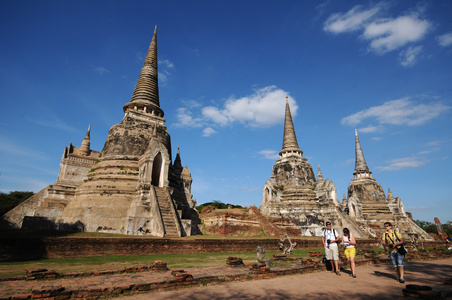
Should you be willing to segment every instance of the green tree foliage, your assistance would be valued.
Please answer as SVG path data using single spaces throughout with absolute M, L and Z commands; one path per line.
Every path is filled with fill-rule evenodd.
M 418 220 L 414 220 L 415 223 L 425 231 L 428 233 L 438 233 L 438 230 L 436 224 L 431 222 Z M 442 224 L 443 232 L 447 233 L 450 235 L 452 235 L 452 228 L 450 227 L 449 222 L 446 224 Z
M 0 192 L 0 216 L 4 215 L 6 213 L 27 199 L 34 195 L 34 193 L 32 192 L 20 191 L 13 191 L 8 194 Z
M 198 206 L 195 208 L 199 211 L 201 211 L 204 207 L 209 206 L 213 206 L 218 209 L 226 209 L 230 206 L 233 208 L 243 208 L 243 207 L 239 205 L 227 204 L 220 202 L 222 201 L 215 200 L 214 201 L 205 203 Z

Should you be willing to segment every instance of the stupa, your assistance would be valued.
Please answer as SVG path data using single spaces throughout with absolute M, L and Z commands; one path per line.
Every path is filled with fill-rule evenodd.
M 2 217 L 13 228 L 38 228 L 47 227 L 61 229 L 74 229 L 91 232 L 103 232 L 125 234 L 151 235 L 165 237 L 177 237 L 201 233 L 198 228 L 199 216 L 195 208 L 196 203 L 191 194 L 192 179 L 188 167 L 182 167 L 179 148 L 173 165 L 171 151 L 171 141 L 165 122 L 164 113 L 160 106 L 158 83 L 157 42 L 157 27 L 156 27 L 131 100 L 123 106 L 124 116 L 121 122 L 111 127 L 101 153 L 90 149 L 90 127 L 80 147 L 69 146 L 65 148 L 58 177 L 54 185 L 50 185 Z

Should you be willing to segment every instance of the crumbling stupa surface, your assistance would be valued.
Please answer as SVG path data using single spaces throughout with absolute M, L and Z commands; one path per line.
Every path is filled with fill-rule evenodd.
M 295 219 L 301 229 L 302 235 L 311 236 L 320 236 L 324 227 L 325 221 L 331 221 L 337 230 L 346 227 L 351 229 L 357 237 L 366 237 L 366 234 L 350 219 L 348 215 L 340 213 L 338 209 L 340 204 L 337 199 L 336 194 L 336 188 L 330 179 L 324 180 L 319 166 L 318 176 L 318 180 L 316 180 L 313 170 L 307 159 L 303 157 L 303 152 L 299 147 L 295 132 L 288 99 L 286 98 L 283 144 L 282 149 L 279 153 L 279 158 L 273 167 L 270 179 L 264 184 L 263 193 L 262 204 L 260 208 L 262 214 L 271 217 Z
M 377 237 L 384 229 L 383 223 L 390 222 L 397 230 L 401 232 L 408 242 L 412 236 L 421 239 L 430 240 L 431 238 L 426 232 L 416 225 L 406 212 L 402 200 L 398 197 L 395 198 L 388 187 L 388 197 L 386 197 L 383 189 L 379 183 L 372 177 L 372 173 L 369 169 L 365 160 L 357 132 L 355 129 L 355 164 L 354 177 L 351 181 L 348 188 L 348 197 L 343 201 L 342 206 L 343 210 L 364 230 L 368 232 L 371 236 Z
M 188 167 L 182 167 L 179 148 L 173 165 L 171 151 L 171 140 L 165 124 L 164 113 L 160 106 L 158 87 L 157 42 L 157 26 L 156 28 L 131 100 L 123 106 L 125 115 L 121 122 L 111 127 L 101 153 L 90 149 L 90 128 L 80 148 L 71 145 L 65 149 L 60 165 L 60 171 L 55 184 L 47 187 L 2 217 L 14 228 L 33 228 L 44 227 L 62 229 L 75 229 L 92 232 L 104 232 L 126 234 L 135 234 L 176 237 L 200 233 L 198 228 L 199 218 L 195 208 L 196 202 L 192 197 L 191 190 L 192 179 Z

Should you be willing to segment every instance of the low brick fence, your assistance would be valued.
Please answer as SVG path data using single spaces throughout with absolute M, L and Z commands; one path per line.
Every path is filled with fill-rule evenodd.
M 173 239 L 157 238 L 94 238 L 72 237 L 23 238 L 15 238 L 9 237 L 0 239 L 0 261 L 23 260 L 33 259 L 69 257 L 82 257 L 108 255 L 132 255 L 165 254 L 209 253 L 242 252 L 256 251 L 257 246 L 261 246 L 268 251 L 275 251 L 279 250 L 279 239 L 199 239 L 177 238 Z M 321 239 L 292 239 L 292 242 L 298 242 L 295 249 L 306 248 L 321 248 L 322 244 Z M 380 247 L 379 241 L 374 239 L 363 239 L 358 241 L 358 248 L 363 249 L 376 248 Z M 442 243 L 434 242 L 424 242 L 423 247 L 428 248 L 442 246 Z
M 241 266 L 234 266 L 235 270 L 242 270 L 234 274 L 219 275 L 207 275 L 195 276 L 190 273 L 183 270 L 175 270 L 169 271 L 172 279 L 140 283 L 126 283 L 115 286 L 104 286 L 88 287 L 80 289 L 73 289 L 62 286 L 52 286 L 49 278 L 44 276 L 47 280 L 43 286 L 39 288 L 33 288 L 29 293 L 15 294 L 14 293 L 0 295 L 0 300 L 27 299 L 78 299 L 83 298 L 96 299 L 127 294 L 178 289 L 193 286 L 198 286 L 224 283 L 234 281 L 241 281 L 270 278 L 278 276 L 316 272 L 325 270 L 325 265 L 319 261 L 311 261 L 309 258 L 306 262 L 303 260 L 288 267 L 278 268 L 269 267 L 264 264 L 245 264 Z M 406 257 L 408 261 L 422 261 L 448 258 L 452 257 L 452 251 L 436 250 L 431 251 L 420 251 L 416 253 L 410 254 Z M 378 256 L 373 253 L 372 257 L 359 259 L 356 262 L 357 266 L 376 264 L 390 261 L 387 255 L 383 256 Z M 146 270 L 137 270 L 138 272 L 147 271 L 157 271 L 150 268 Z M 445 284 L 450 284 L 451 279 L 446 277 Z M 227 260 L 235 260 L 240 258 L 231 257 Z M 163 261 L 158 264 L 164 265 Z M 345 264 L 342 259 L 341 264 Z

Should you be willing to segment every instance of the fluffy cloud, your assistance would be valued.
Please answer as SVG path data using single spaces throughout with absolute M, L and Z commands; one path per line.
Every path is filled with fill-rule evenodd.
M 191 112 L 186 108 L 177 108 L 176 118 L 178 119 L 178 123 L 175 125 L 178 127 L 199 127 L 203 126 L 203 124 L 202 119 L 193 117 Z
M 422 52 L 422 46 L 412 46 L 405 49 L 407 50 L 402 51 L 399 55 L 401 61 L 401 65 L 405 67 L 411 67 L 415 65 L 421 52 Z
M 229 126 L 238 123 L 248 126 L 255 127 L 268 127 L 283 122 L 285 109 L 285 102 L 288 92 L 278 89 L 274 86 L 270 86 L 257 90 L 253 94 L 240 98 L 228 98 L 221 107 L 211 106 L 202 107 L 197 101 L 188 101 L 184 102 L 185 107 L 178 108 L 176 116 L 178 120 L 177 127 L 206 127 L 203 132 L 203 136 L 207 137 L 217 132 L 212 128 Z M 295 100 L 288 95 L 292 116 L 296 116 L 298 108 Z
M 444 47 L 452 45 L 452 32 L 445 34 L 438 37 L 437 36 L 437 40 L 439 44 L 439 45 Z
M 284 116 L 285 105 L 284 107 L 285 97 L 289 94 L 283 90 L 278 89 L 274 86 L 269 86 L 256 91 L 254 94 L 237 99 L 231 98 L 226 101 L 222 108 L 209 106 L 202 109 L 202 115 L 210 121 L 221 126 L 225 126 L 235 122 L 237 122 L 255 127 L 267 127 L 278 123 L 282 121 Z M 294 99 L 289 96 L 289 100 L 292 115 L 295 116 L 298 108 Z
M 205 137 L 208 137 L 212 135 L 213 134 L 217 133 L 217 131 L 216 131 L 210 127 L 208 127 L 203 130 L 203 134 L 201 134 Z
M 415 15 L 410 16 L 402 16 L 395 19 L 390 19 L 378 20 L 367 25 L 363 34 L 363 38 L 370 41 L 370 48 L 378 53 L 385 53 L 399 48 L 409 43 L 421 40 L 426 34 L 431 27 L 431 23 L 425 20 L 420 19 Z
M 324 31 L 338 34 L 343 32 L 362 31 L 360 38 L 369 42 L 369 50 L 381 54 L 401 48 L 411 43 L 420 41 L 429 31 L 432 27 L 432 23 L 424 19 L 420 16 L 420 12 L 414 12 L 394 18 L 385 18 L 383 15 L 386 7 L 386 3 L 379 3 L 367 9 L 360 5 L 354 7 L 346 13 L 336 13 L 330 16 L 325 22 L 323 27 Z M 411 66 L 415 64 L 421 48 L 414 47 L 404 51 L 403 50 L 401 64 L 404 66 Z M 444 37 L 441 41 L 447 41 L 447 37 Z
M 332 15 L 325 21 L 323 29 L 326 31 L 336 33 L 336 34 L 346 32 L 354 31 L 362 29 L 372 18 L 376 16 L 381 9 L 381 5 L 380 4 L 368 9 L 364 9 L 361 5 L 356 6 L 347 12 L 342 14 L 340 13 L 336 13 Z
M 384 166 L 378 166 L 377 169 L 384 171 L 391 171 L 409 168 L 414 168 L 419 167 L 427 163 L 429 161 L 424 158 L 420 157 L 404 157 L 406 158 L 402 158 L 394 159 L 388 162 L 388 165 Z
M 266 159 L 276 160 L 279 159 L 279 153 L 277 151 L 271 150 L 264 150 L 257 152 L 264 157 Z
M 378 106 L 374 106 L 345 117 L 341 121 L 342 124 L 354 126 L 359 124 L 366 119 L 375 119 L 379 124 L 402 125 L 421 125 L 447 111 L 451 108 L 440 103 L 422 104 L 417 104 L 409 98 L 403 98 L 396 100 L 388 101 Z

